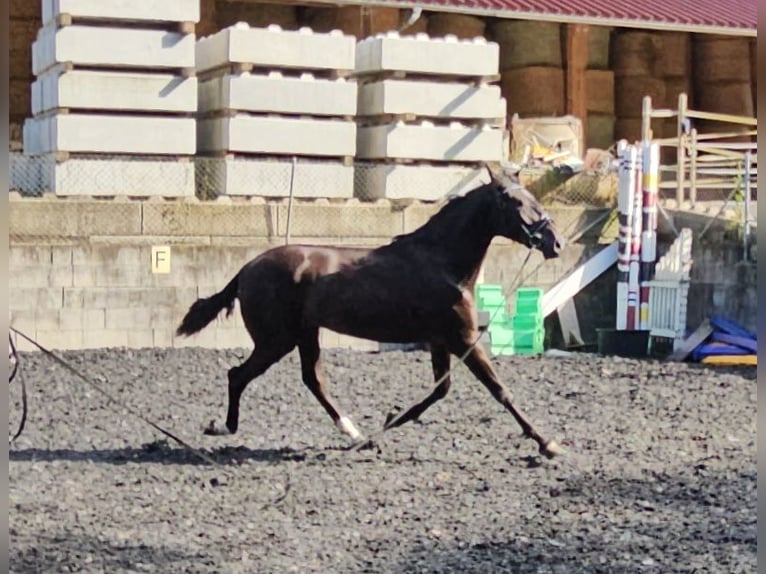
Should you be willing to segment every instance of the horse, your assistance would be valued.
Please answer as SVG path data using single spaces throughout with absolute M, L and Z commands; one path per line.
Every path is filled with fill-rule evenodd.
M 522 411 L 512 404 L 509 389 L 499 380 L 484 349 L 479 343 L 478 314 L 474 299 L 474 287 L 481 264 L 493 238 L 500 235 L 531 249 L 539 250 L 546 260 L 559 256 L 565 242 L 536 198 L 516 180 L 489 170 L 490 181 L 451 199 L 417 230 L 394 237 L 390 243 L 374 248 L 334 247 L 295 244 L 270 248 L 245 264 L 219 293 L 194 301 L 175 332 L 180 336 L 189 336 L 202 330 L 225 309 L 227 318 L 233 312 L 235 299 L 239 300 L 242 319 L 255 347 L 245 362 L 228 370 L 228 405 L 225 429 L 212 421 L 204 431 L 206 435 L 234 435 L 238 430 L 240 398 L 247 385 L 294 349 L 298 347 L 303 382 L 331 418 L 337 428 L 357 442 L 364 438 L 328 391 L 321 371 L 319 333 L 321 327 L 348 335 L 386 343 L 418 343 L 429 348 L 436 385 L 428 396 L 408 409 L 385 420 L 384 431 L 419 418 L 429 407 L 449 393 L 451 354 L 462 358 L 470 371 L 515 418 L 525 436 L 537 442 L 540 453 L 551 459 L 561 452 L 555 441 L 544 438 Z

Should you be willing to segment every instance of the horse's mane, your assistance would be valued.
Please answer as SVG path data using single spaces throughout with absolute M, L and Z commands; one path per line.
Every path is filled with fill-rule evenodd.
M 423 239 L 439 239 L 442 231 L 447 230 L 454 232 L 457 228 L 459 223 L 466 219 L 470 214 L 472 209 L 480 205 L 486 197 L 486 191 L 495 187 L 490 184 L 483 184 L 464 194 L 450 197 L 439 211 L 434 214 L 425 224 L 411 232 L 395 236 L 390 245 L 397 245 L 404 241 L 411 240 L 415 241 Z

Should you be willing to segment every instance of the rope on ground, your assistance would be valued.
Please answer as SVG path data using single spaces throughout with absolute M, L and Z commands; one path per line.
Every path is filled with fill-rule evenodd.
M 51 358 L 60 365 L 80 379 L 107 399 L 110 404 L 117 405 L 129 413 L 177 443 L 199 458 L 212 465 L 220 467 L 222 465 L 211 457 L 198 449 L 195 448 L 179 437 L 143 415 L 135 409 L 120 401 L 91 380 L 81 372 L 66 361 L 30 337 L 15 328 L 11 327 L 12 331 L 36 347 L 47 356 Z
M 22 400 L 22 417 L 16 432 L 9 442 L 9 446 L 21 435 L 26 423 L 28 412 L 28 405 L 26 384 L 23 375 L 19 370 L 19 360 L 17 350 L 9 332 L 9 361 L 12 365 L 12 370 L 9 377 L 9 385 L 12 383 L 17 374 L 19 375 L 19 380 L 21 384 Z

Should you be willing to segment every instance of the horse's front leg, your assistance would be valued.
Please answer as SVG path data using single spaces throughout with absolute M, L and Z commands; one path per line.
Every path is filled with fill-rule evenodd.
M 545 439 L 521 410 L 512 404 L 510 390 L 500 382 L 484 349 L 477 344 L 469 352 L 470 344 L 462 340 L 452 345 L 450 350 L 457 356 L 462 356 L 468 352 L 464 362 L 469 369 L 491 393 L 493 397 L 505 407 L 514 417 L 522 429 L 525 436 L 534 440 L 538 443 L 540 453 L 551 459 L 561 453 L 561 449 L 555 441 Z
M 399 414 L 393 412 L 389 414 L 384 425 L 384 430 L 386 430 L 400 426 L 419 417 L 433 404 L 446 396 L 449 390 L 451 383 L 451 379 L 449 374 L 450 360 L 449 352 L 446 346 L 440 343 L 435 343 L 431 345 L 431 358 L 434 377 L 437 384 L 434 388 L 427 396 L 404 412 Z

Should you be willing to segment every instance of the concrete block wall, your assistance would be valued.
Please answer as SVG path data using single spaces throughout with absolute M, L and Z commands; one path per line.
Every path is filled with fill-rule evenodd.
M 225 196 L 207 203 L 193 198 L 171 201 L 90 200 L 85 198 L 20 198 L 13 193 L 9 206 L 11 247 L 9 263 L 10 325 L 54 349 L 106 347 L 175 347 L 189 345 L 208 347 L 249 347 L 251 343 L 238 314 L 227 319 L 224 314 L 200 334 L 188 339 L 178 339 L 173 332 L 190 305 L 200 296 L 207 296 L 221 289 L 246 262 L 269 247 L 283 244 L 287 230 L 288 202 L 250 198 L 239 201 Z M 364 203 L 354 199 L 339 203 L 322 200 L 294 201 L 289 230 L 293 243 L 338 244 L 373 247 L 389 242 L 394 236 L 418 228 L 438 209 L 438 205 L 415 202 L 404 208 L 388 200 Z M 526 251 L 505 241 L 496 240 L 487 259 L 485 280 L 508 279 Z M 322 330 L 322 342 L 324 346 L 376 350 L 379 344 Z M 152 273 L 152 246 L 170 246 L 170 273 Z M 581 209 L 561 209 L 551 214 L 564 225 L 583 216 Z M 542 272 L 564 274 L 569 260 L 545 265 Z M 554 282 L 557 276 L 538 275 L 533 280 Z M 59 237 L 51 237 L 51 230 L 57 230 Z M 21 340 L 20 348 L 29 349 Z
M 441 77 L 489 77 L 497 74 L 499 63 L 499 52 L 497 43 L 486 41 L 483 37 L 472 40 L 460 40 L 455 36 L 447 36 L 443 38 L 431 38 L 425 34 L 418 34 L 414 36 L 401 36 L 394 31 L 369 37 L 359 41 L 357 45 L 355 71 L 360 74 L 379 74 L 383 72 L 401 72 Z
M 279 71 L 275 70 L 264 74 L 246 72 L 239 74 L 225 74 L 200 82 L 198 111 L 203 114 L 225 111 L 337 117 L 354 116 L 356 112 L 356 85 L 345 78 L 332 79 L 317 77 L 308 72 L 304 73 L 297 77 L 284 75 Z
M 96 20 L 117 20 L 143 22 L 166 22 L 170 23 L 185 22 L 198 22 L 200 18 L 200 0 L 174 0 L 170 3 L 166 0 L 143 0 L 139 2 L 106 2 L 102 0 L 42 0 L 42 19 L 44 23 L 50 22 L 63 14 L 75 19 Z
M 199 1 L 193 0 L 170 2 L 150 1 L 136 3 L 57 0 L 43 0 L 41 7 L 41 27 L 32 47 L 32 71 L 38 78 L 29 88 L 33 102 L 33 114 L 24 124 L 24 154 L 41 157 L 39 173 L 27 184 L 62 195 L 92 195 L 96 194 L 142 196 L 153 195 L 159 190 L 162 196 L 189 196 L 194 194 L 194 169 L 191 163 L 170 167 L 159 160 L 166 158 L 191 157 L 196 151 L 196 133 L 194 115 L 197 108 L 197 82 L 194 76 L 195 56 L 194 23 L 200 19 Z
M 503 131 L 487 127 L 469 127 L 456 123 L 445 126 L 438 126 L 428 121 L 413 125 L 401 121 L 390 125 L 359 127 L 357 156 L 363 159 L 417 159 L 441 162 L 498 162 L 504 159 L 501 153 L 503 141 Z
M 74 70 L 62 73 L 53 72 L 41 75 L 31 84 L 32 114 L 37 115 L 61 108 L 69 108 L 85 110 L 184 113 L 192 114 L 197 112 L 197 77 L 186 78 L 167 73 L 118 72 L 83 70 Z
M 353 194 L 354 170 L 352 159 L 356 152 L 356 84 L 344 79 L 354 66 L 355 39 L 340 32 L 316 33 L 309 29 L 284 30 L 276 24 L 260 29 L 240 22 L 196 42 L 197 68 L 204 77 L 199 86 L 198 152 L 206 157 L 200 165 L 212 176 L 201 181 L 201 186 L 213 180 L 213 189 L 198 189 L 198 195 L 257 195 L 271 197 L 286 196 L 291 193 L 295 197 L 351 198 Z M 298 156 L 294 175 L 291 166 L 284 161 L 292 156 Z
M 251 343 L 238 315 L 219 318 L 202 333 L 187 340 L 173 336 L 179 320 L 198 296 L 207 296 L 221 289 L 243 264 L 270 246 L 284 244 L 288 217 L 288 202 L 249 198 L 242 200 L 224 197 L 206 203 L 195 199 L 130 201 L 123 199 L 93 201 L 83 198 L 21 198 L 13 193 L 9 205 L 9 255 L 10 325 L 54 349 L 114 346 L 136 347 L 157 346 L 249 347 Z M 372 247 L 387 243 L 396 235 L 412 231 L 427 221 L 440 206 L 416 201 L 404 207 L 392 201 L 361 202 L 353 199 L 338 203 L 323 200 L 295 201 L 290 221 L 291 242 Z M 721 313 L 753 329 L 757 306 L 757 274 L 755 264 L 741 263 L 741 247 L 724 240 L 694 242 L 692 281 L 689 296 L 688 326 L 694 328 L 711 313 Z M 483 281 L 502 284 L 508 295 L 514 286 L 550 287 L 616 237 L 617 227 L 603 224 L 568 246 L 562 258 L 546 261 L 534 252 L 520 276 L 519 270 L 527 255 L 527 250 L 505 239 L 495 238 L 484 262 Z M 615 275 L 610 270 L 575 298 L 584 336 L 595 341 L 595 328 L 614 324 Z M 562 207 L 549 210 L 551 217 L 566 234 L 586 227 L 603 214 L 603 210 Z M 321 338 L 324 346 L 375 350 L 378 343 L 346 337 L 323 329 Z M 170 271 L 166 274 L 152 272 L 152 246 L 170 246 Z M 660 230 L 660 252 L 673 241 L 672 231 Z M 680 211 L 673 213 L 679 226 L 690 224 Z M 711 238 L 719 233 L 717 224 L 708 230 Z
M 230 64 L 242 64 L 272 69 L 291 69 L 301 71 L 350 71 L 354 69 L 355 45 L 355 38 L 338 31 L 315 34 L 309 27 L 298 30 L 283 30 L 278 24 L 265 27 L 251 27 L 246 23 L 238 23 L 227 27 L 209 36 L 201 38 L 196 42 L 196 60 L 198 73 L 206 76 L 230 68 Z
M 356 196 L 372 198 L 404 198 L 434 201 L 448 194 L 463 193 L 476 184 L 482 176 L 481 162 L 498 162 L 507 158 L 505 123 L 506 106 L 499 87 L 490 85 L 498 69 L 498 45 L 481 38 L 461 40 L 454 36 L 432 38 L 425 34 L 401 36 L 395 31 L 363 39 L 357 43 L 356 74 L 359 82 L 358 103 L 357 157 L 369 162 L 358 170 Z

